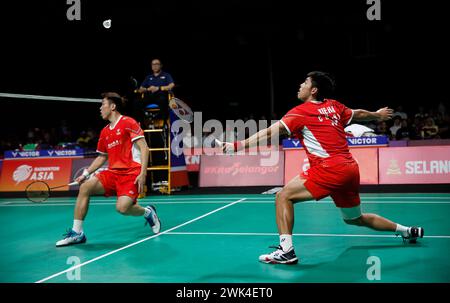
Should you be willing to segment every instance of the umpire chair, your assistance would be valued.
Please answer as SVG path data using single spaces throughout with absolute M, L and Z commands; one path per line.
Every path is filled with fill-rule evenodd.
M 173 96 L 172 91 L 167 91 L 167 102 L 160 102 L 160 104 L 152 103 L 144 104 L 144 117 L 142 122 L 142 126 L 149 149 L 149 158 L 147 170 L 147 184 L 150 185 L 151 191 L 158 191 L 163 194 L 171 194 L 171 180 L 170 172 L 171 164 L 170 141 L 170 120 L 167 113 L 169 109 L 168 102 Z M 141 102 L 145 103 L 145 93 L 144 93 L 137 97 L 141 99 Z M 141 198 L 145 196 L 147 192 L 148 186 L 146 186 L 144 193 L 139 197 Z M 162 108 L 163 105 L 167 108 Z

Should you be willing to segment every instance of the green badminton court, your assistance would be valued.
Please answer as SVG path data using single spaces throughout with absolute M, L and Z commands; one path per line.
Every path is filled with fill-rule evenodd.
M 425 237 L 416 244 L 405 244 L 400 237 L 359 227 L 346 225 L 342 220 L 339 212 L 330 199 L 295 204 L 294 246 L 301 261 L 296 265 L 269 265 L 258 262 L 258 255 L 273 251 L 269 246 L 279 244 L 275 218 L 274 195 L 236 194 L 232 195 L 181 195 L 148 197 L 139 201 L 142 206 L 155 204 L 162 223 L 161 233 L 154 236 L 142 217 L 125 217 L 116 212 L 114 198 L 92 197 L 84 228 L 88 242 L 79 245 L 56 248 L 55 243 L 72 224 L 75 198 L 51 198 L 42 204 L 35 204 L 23 199 L 0 199 L 1 240 L 0 247 L 0 282 L 38 283 L 90 283 L 129 282 L 152 283 L 273 283 L 335 282 L 380 283 L 450 282 L 450 262 L 447 255 L 450 250 L 450 194 L 362 194 L 362 211 L 376 213 L 404 225 L 416 225 L 425 227 Z

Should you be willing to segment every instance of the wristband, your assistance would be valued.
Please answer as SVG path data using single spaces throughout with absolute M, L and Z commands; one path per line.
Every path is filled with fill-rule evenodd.
M 84 169 L 82 175 L 86 178 L 88 178 L 90 175 L 87 169 Z

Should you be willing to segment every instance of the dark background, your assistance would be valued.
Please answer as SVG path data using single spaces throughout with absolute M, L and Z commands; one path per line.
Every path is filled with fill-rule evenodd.
M 270 118 L 270 77 L 273 76 L 273 92 L 278 118 L 297 103 L 296 93 L 307 72 L 314 70 L 325 70 L 335 75 L 337 82 L 336 98 L 351 107 L 373 110 L 386 105 L 393 107 L 402 103 L 406 112 L 413 112 L 419 104 L 431 105 L 443 100 L 448 103 L 448 17 L 441 0 L 428 2 L 381 0 L 381 21 L 367 21 L 366 12 L 369 7 L 365 0 L 339 1 L 266 1 L 260 0 L 236 1 L 232 0 L 202 1 L 93 1 L 81 0 L 81 21 L 68 21 L 65 14 L 69 6 L 65 0 L 55 1 L 19 1 L 1 4 L 1 71 L 0 92 L 35 94 L 58 96 L 98 98 L 101 92 L 113 90 L 125 95 L 131 91 L 129 77 L 135 77 L 140 83 L 149 72 L 151 58 L 159 57 L 164 65 L 163 69 L 172 75 L 177 85 L 176 95 L 190 104 L 195 111 L 202 111 L 205 118 L 234 119 L 252 116 L 257 119 L 262 115 Z M 2 111 L 1 132 L 19 132 L 23 128 L 56 126 L 63 119 L 74 125 L 99 127 L 105 123 L 100 119 L 97 105 L 68 102 L 48 102 L 0 98 Z M 102 23 L 105 19 L 112 19 L 112 28 L 104 29 Z

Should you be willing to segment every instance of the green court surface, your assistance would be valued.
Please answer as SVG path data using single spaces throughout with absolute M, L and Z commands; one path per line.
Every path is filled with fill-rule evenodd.
M 162 221 L 161 233 L 154 236 L 142 217 L 125 217 L 116 212 L 114 198 L 93 197 L 84 226 L 88 241 L 84 244 L 56 249 L 55 243 L 72 223 L 75 198 L 52 198 L 41 204 L 34 204 L 22 199 L 0 199 L 1 240 L 0 247 L 0 282 L 82 283 L 87 282 L 200 283 L 250 283 L 353 282 L 361 283 L 420 282 L 450 282 L 450 262 L 448 255 L 450 248 L 450 194 L 362 194 L 362 211 L 376 213 L 404 225 L 416 225 L 425 227 L 425 237 L 416 244 L 406 244 L 392 233 L 378 232 L 360 227 L 346 225 L 330 199 L 296 204 L 295 213 L 294 244 L 301 261 L 296 265 L 269 265 L 258 262 L 258 255 L 272 251 L 268 246 L 279 244 L 275 219 L 274 195 L 184 195 L 148 197 L 138 202 L 142 205 L 154 204 Z

